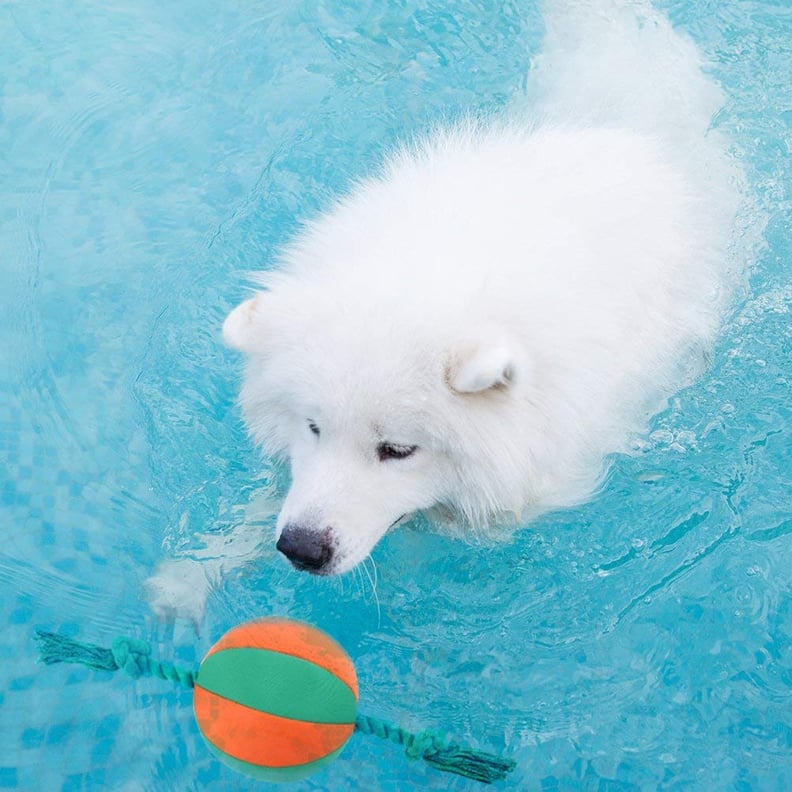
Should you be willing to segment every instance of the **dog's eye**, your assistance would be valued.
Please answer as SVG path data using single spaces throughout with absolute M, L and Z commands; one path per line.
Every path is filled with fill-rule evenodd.
M 414 445 L 401 445 L 389 443 L 382 443 L 377 446 L 378 457 L 380 461 L 395 460 L 405 459 L 415 453 L 418 447 Z
M 310 420 L 308 422 L 308 426 L 310 430 L 314 435 L 319 436 L 320 434 L 320 430 L 317 424 L 314 421 Z

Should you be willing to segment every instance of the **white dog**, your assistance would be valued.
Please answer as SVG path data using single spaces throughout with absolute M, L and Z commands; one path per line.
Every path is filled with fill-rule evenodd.
M 264 290 L 235 308 L 223 326 L 225 342 L 247 355 L 240 405 L 251 433 L 267 454 L 289 458 L 293 482 L 277 522 L 277 547 L 299 568 L 323 575 L 342 573 L 362 561 L 391 526 L 410 513 L 439 506 L 471 527 L 516 520 L 584 500 L 600 482 L 606 455 L 625 449 L 664 400 L 694 375 L 714 339 L 734 273 L 727 253 L 737 205 L 736 167 L 728 162 L 723 139 L 707 129 L 720 94 L 702 74 L 695 46 L 648 8 L 601 2 L 593 14 L 564 7 L 550 15 L 544 56 L 536 63 L 527 104 L 500 120 L 462 123 L 399 150 L 381 169 L 307 226 L 282 253 L 278 268 L 259 276 Z
M 695 46 L 643 2 L 549 2 L 544 52 L 532 65 L 527 94 L 500 120 L 463 122 L 404 147 L 286 246 L 275 269 L 260 276 L 264 290 L 234 309 L 223 325 L 225 340 L 247 356 L 241 402 L 246 423 L 266 453 L 290 460 L 292 485 L 277 522 L 277 546 L 298 568 L 324 575 L 342 573 L 362 561 L 391 526 L 413 511 L 439 507 L 464 526 L 479 527 L 528 519 L 537 513 L 583 501 L 600 483 L 607 454 L 625 450 L 668 396 L 695 376 L 712 344 L 744 257 L 735 251 L 733 230 L 740 203 L 740 170 L 710 122 L 721 103 L 720 90 L 703 73 Z M 200 613 L 200 604 L 183 603 L 178 578 L 196 579 L 195 564 L 181 571 L 169 568 L 150 579 L 155 609 Z

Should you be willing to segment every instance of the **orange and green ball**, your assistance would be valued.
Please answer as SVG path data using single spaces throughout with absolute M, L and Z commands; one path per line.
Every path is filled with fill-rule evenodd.
M 224 762 L 235 769 L 267 781 L 294 781 L 316 772 L 335 758 L 354 731 L 358 698 L 358 684 L 352 661 L 338 644 L 324 633 L 306 624 L 292 620 L 269 618 L 246 623 L 227 632 L 209 651 L 201 664 L 195 681 L 193 703 L 198 726 L 213 752 Z

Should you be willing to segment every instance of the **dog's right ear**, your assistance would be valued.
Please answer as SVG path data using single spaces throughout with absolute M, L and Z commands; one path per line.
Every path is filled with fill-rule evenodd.
M 446 382 L 452 391 L 462 394 L 483 393 L 492 390 L 506 390 L 512 387 L 516 381 L 525 379 L 528 368 L 521 346 L 511 338 L 497 333 L 484 333 L 480 340 L 459 345 L 451 354 L 447 363 L 445 372 Z
M 232 310 L 225 320 L 222 327 L 222 333 L 224 341 L 231 348 L 247 353 L 252 352 L 256 344 L 260 329 L 260 294 L 245 301 Z

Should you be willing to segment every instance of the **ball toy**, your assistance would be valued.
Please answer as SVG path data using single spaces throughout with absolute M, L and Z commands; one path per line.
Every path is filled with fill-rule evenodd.
M 230 767 L 266 781 L 295 781 L 322 769 L 338 755 L 353 732 L 379 737 L 403 747 L 408 759 L 422 760 L 433 768 L 485 783 L 501 780 L 516 767 L 514 761 L 449 741 L 432 729 L 414 734 L 394 724 L 357 712 L 358 685 L 353 662 L 332 638 L 308 624 L 281 618 L 264 618 L 230 629 L 209 651 L 196 671 L 152 658 L 150 645 L 143 640 L 121 636 L 114 639 L 110 648 L 79 642 L 65 635 L 36 630 L 41 663 L 74 663 L 104 671 L 122 671 L 133 678 L 156 677 L 192 690 L 194 710 L 200 732 L 215 755 Z
M 247 623 L 230 630 L 210 649 L 198 669 L 193 691 L 193 704 L 198 725 L 211 750 L 224 762 L 234 768 L 266 781 L 291 781 L 306 777 L 334 759 L 354 732 L 358 698 L 358 685 L 354 666 L 344 650 L 330 637 L 309 625 L 291 620 L 268 618 Z

